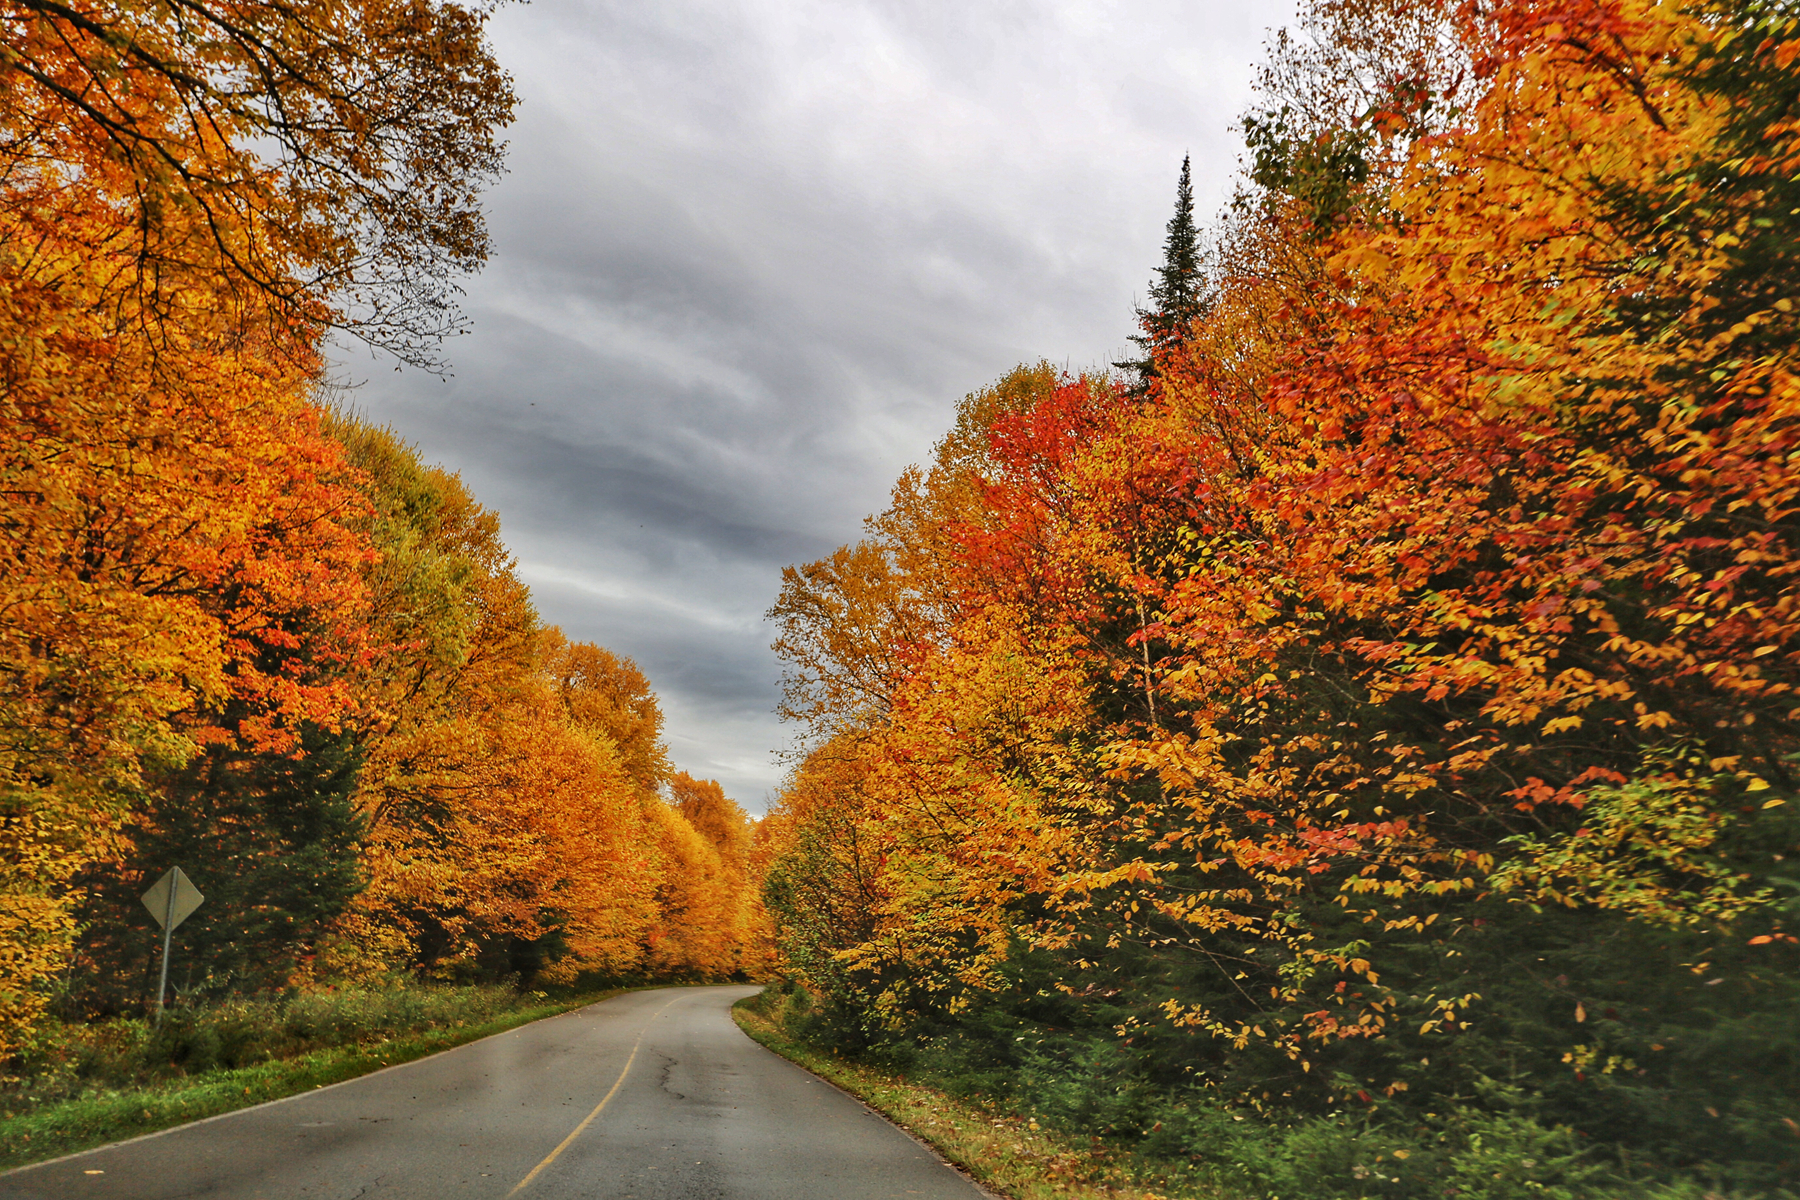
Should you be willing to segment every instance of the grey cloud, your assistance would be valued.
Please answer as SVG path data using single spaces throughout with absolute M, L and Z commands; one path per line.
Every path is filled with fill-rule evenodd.
M 788 740 L 772 715 L 780 672 L 761 616 L 779 588 L 779 569 L 855 537 L 902 467 L 927 456 L 959 399 L 1019 362 L 1044 357 L 1080 369 L 1113 358 L 1131 332 L 1130 308 L 1155 266 L 1181 155 L 1193 152 L 1206 206 L 1221 202 L 1237 155 L 1232 131 L 1265 30 L 1290 18 L 1286 4 L 1131 2 L 957 4 L 911 0 L 671 0 L 653 5 L 593 1 L 501 9 L 493 38 L 524 99 L 506 180 L 490 195 L 497 257 L 467 288 L 474 333 L 449 347 L 456 377 L 444 382 L 346 357 L 345 371 L 368 377 L 357 403 L 465 477 L 481 501 L 495 508 L 547 620 L 637 659 L 660 690 L 676 760 L 757 810 L 782 773 L 771 753 Z

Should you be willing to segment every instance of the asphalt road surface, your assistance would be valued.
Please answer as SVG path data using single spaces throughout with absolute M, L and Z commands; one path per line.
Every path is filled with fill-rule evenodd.
M 806 1200 L 975 1200 L 986 1193 L 863 1104 L 754 1044 L 730 1020 L 729 1005 L 755 988 L 709 986 L 633 993 L 341 1084 L 0 1176 L 0 1200 L 314 1200 Z

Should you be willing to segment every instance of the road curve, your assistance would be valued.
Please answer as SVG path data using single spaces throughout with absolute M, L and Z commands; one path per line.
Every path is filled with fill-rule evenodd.
M 976 1200 L 983 1192 L 928 1150 L 859 1102 L 754 1044 L 730 1021 L 729 1005 L 754 987 L 707 987 L 637 992 L 314 1092 L 0 1175 L 0 1200 L 414 1200 Z

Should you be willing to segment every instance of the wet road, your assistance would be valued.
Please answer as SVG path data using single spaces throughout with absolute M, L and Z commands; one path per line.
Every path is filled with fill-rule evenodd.
M 0 1176 L 0 1200 L 298 1200 L 782 1200 L 975 1200 L 985 1194 L 926 1149 L 857 1101 L 763 1049 L 734 1026 L 727 1009 L 753 987 L 709 987 L 634 993 L 328 1088 Z

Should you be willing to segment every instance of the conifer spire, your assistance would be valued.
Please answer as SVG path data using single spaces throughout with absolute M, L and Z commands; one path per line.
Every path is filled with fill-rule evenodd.
M 1163 261 L 1148 291 L 1153 307 L 1135 309 L 1141 332 L 1130 339 L 1143 351 L 1141 358 L 1112 364 L 1137 375 L 1130 388 L 1134 394 L 1143 394 L 1156 374 L 1155 353 L 1158 348 L 1179 340 L 1204 308 L 1198 228 L 1194 222 L 1190 156 L 1184 156 L 1178 184 L 1175 212 L 1167 225 Z

